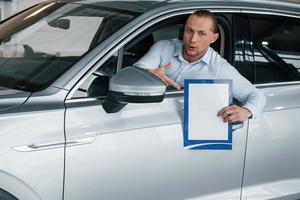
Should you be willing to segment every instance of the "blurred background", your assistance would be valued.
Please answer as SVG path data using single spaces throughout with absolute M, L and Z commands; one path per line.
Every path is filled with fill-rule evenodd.
M 44 0 L 0 0 L 0 20 L 3 20 L 12 15 L 18 12 L 36 4 L 40 2 L 46 1 Z

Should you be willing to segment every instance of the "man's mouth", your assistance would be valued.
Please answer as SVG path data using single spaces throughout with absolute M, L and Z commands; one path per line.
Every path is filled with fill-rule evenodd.
M 196 50 L 196 47 L 194 46 L 188 46 L 188 50 L 192 51 Z

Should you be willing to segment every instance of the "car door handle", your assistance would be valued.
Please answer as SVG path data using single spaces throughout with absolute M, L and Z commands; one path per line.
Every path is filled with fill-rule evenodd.
M 27 145 L 17 146 L 11 148 L 17 151 L 23 152 L 36 151 L 50 149 L 57 148 L 61 148 L 65 146 L 71 146 L 87 144 L 92 143 L 95 139 L 96 136 L 92 136 L 88 137 L 82 138 L 77 139 L 69 140 L 66 142 L 49 142 L 34 144 Z
M 80 145 L 92 143 L 95 140 L 96 136 L 97 135 L 93 135 L 93 136 L 82 138 L 70 140 L 67 141 L 66 144 L 67 147 L 70 146 Z

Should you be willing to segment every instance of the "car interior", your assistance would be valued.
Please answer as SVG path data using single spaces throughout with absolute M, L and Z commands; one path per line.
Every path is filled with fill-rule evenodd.
M 251 15 L 251 27 L 253 30 L 253 46 L 256 53 L 255 60 L 255 68 L 256 72 L 255 83 L 265 83 L 278 82 L 295 81 L 300 80 L 300 74 L 296 66 L 290 63 L 288 63 L 282 58 L 285 56 L 292 55 L 299 51 L 299 41 L 298 36 L 296 36 L 300 29 L 300 25 L 296 26 L 294 22 L 284 21 L 287 19 L 280 17 L 276 17 L 276 23 L 274 23 L 274 15 L 270 20 L 266 17 L 262 18 L 259 16 Z M 259 55 L 262 59 L 259 59 Z

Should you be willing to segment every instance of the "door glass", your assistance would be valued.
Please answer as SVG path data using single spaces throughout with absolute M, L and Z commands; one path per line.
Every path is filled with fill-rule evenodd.
M 106 97 L 108 90 L 109 79 L 114 75 L 115 71 L 116 71 L 118 58 L 117 53 L 115 53 L 91 75 L 83 82 L 77 90 L 72 97 L 73 99 L 75 98 L 79 98 L 94 97 L 101 98 Z
M 296 81 L 300 80 L 300 39 L 299 35 L 300 31 L 300 19 L 288 17 L 276 16 L 257 15 L 251 14 L 250 17 L 250 22 L 252 33 L 255 64 L 256 78 L 256 83 L 266 83 L 279 82 Z

